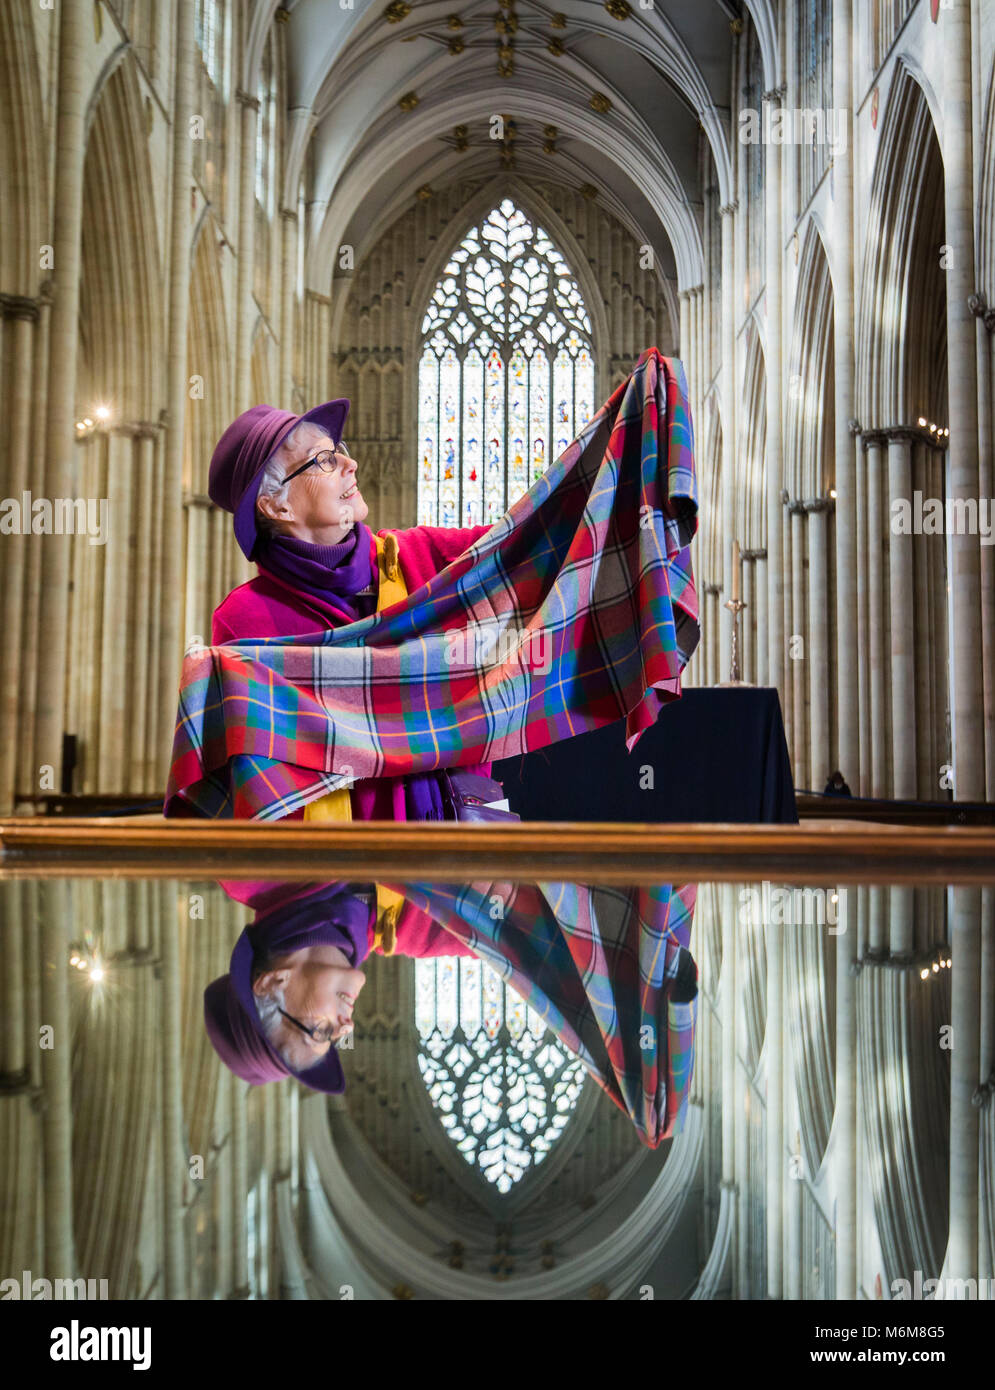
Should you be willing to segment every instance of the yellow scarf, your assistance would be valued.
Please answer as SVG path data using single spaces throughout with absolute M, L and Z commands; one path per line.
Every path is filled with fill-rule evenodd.
M 406 597 L 407 591 L 398 561 L 398 541 L 391 532 L 385 538 L 375 535 L 378 572 L 378 612 Z M 396 924 L 404 901 L 403 897 L 377 884 L 378 917 L 375 929 L 375 946 L 379 946 L 384 954 L 393 954 L 396 943 Z M 350 821 L 353 817 L 349 788 L 340 788 L 310 803 L 305 809 L 304 821 Z

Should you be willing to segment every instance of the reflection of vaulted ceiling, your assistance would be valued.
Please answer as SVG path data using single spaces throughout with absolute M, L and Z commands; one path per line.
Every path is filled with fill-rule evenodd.
M 355 1049 L 341 1052 L 347 1082 L 345 1104 L 351 1126 L 340 1125 L 342 1135 L 352 1128 L 391 1173 L 394 1181 L 420 1201 L 427 1201 L 470 1228 L 514 1213 L 520 1228 L 545 1224 L 628 1176 L 648 1157 L 654 1170 L 664 1164 L 670 1140 L 653 1152 L 641 1146 L 632 1123 L 589 1078 L 585 1083 L 574 1114 L 548 1156 L 503 1197 L 456 1150 L 431 1103 L 417 1065 L 418 1036 L 415 1026 L 413 961 L 402 956 L 388 960 L 372 955 L 363 966 L 368 976 Z M 358 1166 L 369 1167 L 368 1153 Z
M 337 245 L 351 244 L 358 264 L 378 235 L 407 207 L 424 184 L 437 191 L 458 179 L 492 175 L 503 167 L 578 189 L 591 185 L 607 210 L 625 210 L 633 232 L 653 247 L 665 274 L 676 273 L 681 289 L 701 280 L 701 237 L 696 212 L 702 201 L 697 160 L 699 123 L 710 145 L 722 202 L 730 198 L 728 145 L 729 23 L 741 10 L 729 0 L 656 0 L 645 10 L 634 0 L 553 0 L 478 0 L 474 3 L 391 0 L 345 10 L 327 0 L 286 0 L 291 134 L 286 205 L 295 206 L 298 180 L 312 134 L 317 215 L 307 271 L 309 285 L 327 291 Z M 257 8 L 245 77 L 250 86 L 275 0 Z M 514 121 L 510 144 L 490 135 L 495 114 Z

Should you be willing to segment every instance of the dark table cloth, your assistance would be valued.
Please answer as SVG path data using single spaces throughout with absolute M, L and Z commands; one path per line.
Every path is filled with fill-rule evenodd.
M 629 755 L 626 751 L 624 720 L 529 753 L 493 762 L 493 776 L 501 780 L 511 808 L 525 820 L 580 821 L 798 823 L 797 809 L 779 699 L 775 688 L 691 688 L 677 701 L 663 707 L 655 724 L 646 730 Z

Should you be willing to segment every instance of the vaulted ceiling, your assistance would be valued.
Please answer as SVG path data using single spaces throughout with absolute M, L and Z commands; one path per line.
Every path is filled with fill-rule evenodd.
M 772 44 L 771 0 L 750 0 L 746 7 L 728 0 L 557 0 L 381 0 L 344 9 L 349 0 L 285 0 L 289 74 L 290 141 L 285 202 L 296 205 L 296 189 L 312 137 L 315 181 L 306 275 L 309 286 L 327 292 L 338 245 L 352 244 L 357 262 L 425 185 L 437 191 L 453 181 L 513 167 L 523 177 L 555 178 L 571 188 L 594 187 L 598 199 L 655 250 L 662 268 L 683 287 L 700 282 L 702 271 L 697 135 L 700 124 L 711 147 L 722 202 L 730 200 L 729 99 L 733 45 L 730 23 L 752 11 L 769 73 L 777 73 Z M 243 81 L 252 91 L 262 47 L 279 0 L 256 0 Z

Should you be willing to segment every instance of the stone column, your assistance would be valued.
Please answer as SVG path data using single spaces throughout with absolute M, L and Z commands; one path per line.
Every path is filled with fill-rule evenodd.
M 931 585 L 933 649 L 934 656 L 932 674 L 941 678 L 945 687 L 935 713 L 935 734 L 938 756 L 934 762 L 933 775 L 935 786 L 939 776 L 939 764 L 953 766 L 952 729 L 947 716 L 947 709 L 952 706 L 954 676 L 951 666 L 951 644 L 949 636 L 948 585 L 952 585 L 952 577 L 948 566 L 945 535 L 931 536 L 930 556 L 932 563 L 933 581 Z M 948 463 L 946 449 L 934 448 L 929 451 L 932 482 L 929 495 L 939 498 L 945 498 Z
M 296 300 L 296 282 L 299 228 L 297 210 L 284 207 L 281 211 L 282 249 L 282 260 L 280 320 L 280 403 L 282 408 L 292 410 L 294 354 L 294 312 Z
M 736 908 L 735 887 L 730 884 L 718 885 L 717 894 L 721 909 L 722 954 L 721 975 L 722 1063 L 722 1186 L 730 1191 L 734 1212 L 743 1196 L 736 1186 L 736 1134 L 741 1122 L 741 1112 L 738 1104 L 739 1086 L 736 1050 L 736 1018 L 738 1001 L 736 971 Z M 736 1251 L 732 1250 L 730 1264 L 734 1298 L 738 1296 Z
M 86 659 L 79 663 L 77 705 L 82 743 L 82 767 L 73 781 L 76 793 L 93 794 L 102 789 L 99 778 L 100 672 L 100 655 L 104 608 L 103 593 L 106 567 L 101 553 L 95 547 L 78 547 L 80 564 L 79 589 L 73 596 L 73 608 L 79 619 L 74 636 L 81 652 L 86 653 Z M 108 435 L 101 431 L 96 431 L 80 440 L 78 474 L 80 490 L 84 496 L 97 498 L 108 497 L 106 448 Z
M 912 536 L 913 572 L 912 622 L 913 626 L 916 718 L 915 726 L 916 796 L 921 799 L 934 799 L 937 791 L 933 704 L 936 693 L 933 688 L 933 664 L 930 579 L 931 568 L 929 550 L 937 538 L 921 534 Z M 917 440 L 912 445 L 913 456 L 912 475 L 926 496 L 930 495 L 929 450 L 924 442 Z
M 792 660 L 792 737 L 794 774 L 795 786 L 808 786 L 809 768 L 809 752 L 807 745 L 806 694 L 806 673 L 812 658 L 812 640 L 805 614 L 805 507 L 803 502 L 794 502 L 789 506 L 792 540 L 791 553 L 792 615 L 792 634 L 802 636 L 804 657 Z
M 829 649 L 827 542 L 827 515 L 833 504 L 832 499 L 824 497 L 805 501 L 804 506 L 808 519 L 807 530 L 809 563 L 808 584 L 808 627 L 809 721 L 810 743 L 809 772 L 812 789 L 819 792 L 834 769 L 829 764 L 832 757 L 832 742 L 830 730 Z
M 764 924 L 766 932 L 767 978 L 766 1048 L 767 1062 L 766 1127 L 766 1223 L 767 1299 L 783 1300 L 783 1208 L 786 1166 L 784 1148 L 784 1095 L 783 1080 L 785 1019 L 783 985 L 784 925 L 768 921 Z
M 149 712 L 149 736 L 146 741 L 146 787 L 158 789 L 166 786 L 176 712 L 174 708 L 170 717 L 170 723 L 162 732 L 162 736 L 155 734 L 155 722 L 160 710 L 154 704 L 160 685 L 159 677 L 164 645 L 162 638 L 163 604 L 151 602 L 148 643 L 145 658 L 148 664 L 148 688 L 153 704 Z M 160 426 L 152 443 L 152 471 L 148 480 L 154 502 L 151 517 L 148 562 L 150 576 L 161 575 L 163 550 L 173 539 L 165 534 L 162 503 L 165 494 L 166 446 L 166 429 L 160 420 Z M 182 535 L 186 531 L 181 521 Z
M 23 591 L 22 648 L 19 659 L 21 688 L 33 697 L 38 675 L 41 648 L 42 568 L 43 545 L 25 547 L 26 572 Z M 34 440 L 46 440 L 48 418 L 47 401 L 51 315 L 54 282 L 47 278 L 41 285 L 37 299 L 39 316 L 33 344 L 31 429 Z M 20 728 L 16 746 L 15 787 L 27 793 L 37 791 L 37 768 L 42 759 L 37 755 L 40 747 L 37 713 L 32 714 L 30 708 L 19 717 Z M 43 466 L 39 475 L 46 476 Z
M 893 956 L 913 956 L 915 949 L 915 891 L 912 886 L 895 884 L 888 887 L 888 909 L 890 936 L 890 951 Z
M 783 612 L 784 560 L 782 544 L 781 493 L 783 486 L 782 391 L 782 273 L 781 190 L 782 150 L 776 142 L 768 141 L 765 146 L 766 355 L 766 504 L 767 594 L 765 603 L 767 648 L 765 683 L 780 689 L 784 705 L 786 645 Z M 780 105 L 786 91 L 783 86 L 763 94 L 771 107 L 771 118 Z
M 834 1124 L 837 1128 L 834 1171 L 836 1195 L 836 1299 L 854 1301 L 857 1297 L 857 1152 L 858 1138 L 856 1105 L 857 1091 L 857 990 L 856 966 L 858 927 L 858 892 L 855 886 L 841 885 L 837 927 L 843 926 L 842 913 L 846 911 L 845 929 L 836 935 L 836 1087 Z
M 754 588 L 756 608 L 757 652 L 757 670 L 756 681 L 759 686 L 768 686 L 772 683 L 769 672 L 769 643 L 768 639 L 769 625 L 768 602 L 769 584 L 766 548 L 756 548 L 749 553 L 755 562 L 756 571 Z
M 947 1276 L 953 1280 L 977 1279 L 978 1251 L 979 1107 L 974 1103 L 979 1082 L 981 995 L 981 888 L 955 887 L 951 889 L 950 935 L 952 967 L 951 992 L 951 1016 L 955 1045 L 951 1051 L 950 1106 L 949 1235 L 947 1254 Z
M 234 1078 L 231 1090 L 231 1194 L 232 1246 L 232 1288 L 228 1296 L 234 1299 L 243 1299 L 249 1296 L 247 1236 L 248 1160 L 248 1142 L 245 1083 Z
M 731 677 L 731 647 L 736 618 L 724 605 L 732 596 L 733 582 L 732 545 L 738 531 L 742 482 L 740 463 L 747 456 L 743 441 L 747 417 L 742 405 L 743 354 L 740 346 L 739 329 L 748 312 L 747 239 L 747 212 L 749 197 L 748 175 L 745 145 L 737 139 L 731 145 L 736 191 L 736 211 L 733 218 L 733 288 L 734 296 L 732 352 L 730 358 L 731 372 L 725 377 L 725 387 L 731 394 L 733 429 L 728 456 L 734 461 L 732 468 L 723 470 L 722 502 L 723 506 L 723 663 L 727 679 Z M 736 77 L 732 99 L 734 118 L 747 95 L 747 49 L 745 30 L 733 27 L 733 71 Z
M 886 776 L 886 754 L 887 720 L 885 701 L 884 597 L 882 494 L 882 460 L 884 436 L 878 433 L 865 435 L 864 442 L 867 453 L 867 534 L 869 645 L 870 649 L 871 779 L 870 796 L 887 797 Z
M 995 408 L 993 404 L 995 361 L 993 338 L 995 331 L 995 308 L 987 308 L 982 294 L 972 298 L 972 307 L 976 315 L 979 397 L 979 498 L 990 505 L 995 492 L 992 461 L 995 450 Z M 995 545 L 982 543 L 980 549 L 980 564 L 985 757 L 985 799 L 995 801 Z
M 165 1297 L 171 1301 L 187 1298 L 187 1277 L 184 1232 L 184 1166 L 181 1033 L 182 1026 L 181 989 L 177 912 L 185 897 L 180 894 L 172 913 L 164 913 L 161 923 L 161 1031 L 159 1037 L 159 1054 L 161 1062 L 162 1109 L 161 1136 L 163 1241 Z
M 150 793 L 158 790 L 150 780 L 149 751 L 158 735 L 154 711 L 157 704 L 158 693 L 149 682 L 148 652 L 152 630 L 151 614 L 159 605 L 154 595 L 157 573 L 151 562 L 151 545 L 154 516 L 159 500 L 155 488 L 155 426 L 147 425 L 137 430 L 134 445 L 135 491 L 135 556 L 140 557 L 138 572 L 133 576 L 135 608 L 131 628 L 134 666 L 131 675 L 132 702 L 127 787 L 128 792 Z
M 979 465 L 977 351 L 970 299 L 976 284 L 973 172 L 971 5 L 955 5 L 944 13 L 943 90 L 945 241 L 958 249 L 956 258 L 946 273 L 949 434 L 948 447 L 950 502 L 965 512 L 979 499 Z M 981 800 L 985 792 L 985 768 L 979 537 L 964 526 L 950 536 L 954 679 L 951 701 L 954 745 L 954 795 L 959 800 Z
M 252 333 L 256 315 L 253 287 L 255 232 L 255 173 L 257 130 L 260 103 L 258 97 L 238 88 L 234 94 L 241 107 L 240 169 L 239 180 L 240 193 L 236 290 L 236 355 L 234 379 L 235 391 L 235 415 L 250 407 Z
M 867 457 L 862 438 L 855 441 L 856 551 L 856 610 L 848 615 L 842 608 L 838 610 L 838 623 L 849 625 L 851 638 L 857 649 L 856 669 L 858 696 L 859 757 L 859 784 L 850 783 L 852 792 L 868 797 L 871 793 L 870 648 L 868 610 Z
M 216 1223 L 215 1258 L 215 1289 L 217 1297 L 226 1300 L 233 1295 L 236 1279 L 233 1268 L 232 1220 L 239 1215 L 244 1223 L 244 1206 L 240 1214 L 235 1210 L 232 1198 L 232 1178 L 233 1166 L 231 1123 L 232 1109 L 231 1094 L 236 1084 L 241 1084 L 227 1068 L 222 1067 L 219 1072 L 215 1108 L 216 1124 L 212 1138 L 212 1148 L 216 1156 L 214 1214 Z
M 785 1282 L 784 1298 L 791 1301 L 799 1301 L 802 1296 L 802 1203 L 803 1177 L 788 1180 L 785 1207 L 785 1235 L 787 1278 Z M 793 1132 L 792 1152 L 799 1172 L 804 1173 L 805 1164 L 798 1127 Z
M 128 651 L 132 638 L 130 607 L 135 585 L 129 541 L 133 465 L 132 426 L 125 426 L 108 430 L 106 442 L 109 536 L 100 558 L 104 573 L 100 651 L 89 654 L 91 659 L 99 662 L 98 708 L 96 712 L 99 725 L 99 763 L 98 786 L 100 791 L 121 794 L 131 790 L 124 784 L 128 726 L 133 690 L 122 677 L 121 665 L 129 666 Z
M 19 711 L 30 707 L 22 692 L 22 639 L 23 601 L 30 538 L 15 532 L 2 538 L 5 577 L 3 597 L 4 628 L 7 638 L 0 688 L 0 815 L 12 814 L 16 788 L 16 753 L 22 736 Z M 9 408 L 5 426 L 5 458 L 2 472 L 5 494 L 19 500 L 24 490 L 31 490 L 32 472 L 39 466 L 36 458 L 29 460 L 31 429 L 31 395 L 35 384 L 32 372 L 34 327 L 39 315 L 38 301 L 0 294 L 0 314 L 4 319 L 2 337 L 12 336 L 10 358 L 11 378 L 7 386 Z M 36 546 L 45 544 L 41 538 L 33 539 Z
M 913 622 L 914 581 L 913 576 L 913 535 L 899 534 L 890 526 L 889 551 L 891 712 L 892 733 L 893 797 L 910 800 L 916 796 L 915 656 Z M 902 500 L 912 504 L 912 481 L 911 458 L 913 430 L 896 428 L 889 433 L 888 450 L 889 488 L 890 501 Z
M 73 1233 L 71 1064 L 72 1040 L 67 974 L 69 949 L 66 925 L 68 918 L 68 881 L 56 878 L 44 885 L 41 931 L 43 971 L 41 1001 L 41 1025 L 52 1029 L 47 1047 L 41 1048 L 44 1101 L 41 1125 L 45 1275 L 49 1278 L 74 1278 L 76 1262 Z
M 991 1078 L 995 1064 L 995 1020 L 990 1001 L 995 997 L 995 887 L 986 884 L 981 891 L 981 965 L 979 975 L 979 990 L 981 999 L 989 1002 L 981 1012 L 978 1073 L 980 1078 Z M 993 1251 L 987 1234 L 991 1217 L 990 1195 L 987 1184 L 979 1181 L 979 1280 L 993 1278 Z
M 735 314 L 737 301 L 734 282 L 734 214 L 739 204 L 734 202 L 721 208 L 722 222 L 722 350 L 723 410 L 721 516 L 715 519 L 715 529 L 719 534 L 718 556 L 721 567 L 716 578 L 724 600 L 730 596 L 731 550 L 735 511 L 735 488 L 737 449 L 736 396 L 737 392 Z M 727 678 L 731 643 L 731 614 L 724 608 L 719 612 L 721 665 L 720 680 Z
M 168 314 L 168 429 L 165 436 L 163 488 L 157 499 L 162 529 L 160 592 L 165 599 L 159 610 L 158 707 L 155 738 L 161 747 L 162 782 L 165 786 L 176 714 L 176 704 L 184 643 L 180 629 L 181 613 L 178 599 L 183 571 L 185 534 L 182 499 L 183 477 L 183 447 L 187 397 L 187 335 L 189 311 L 191 218 L 189 198 L 192 179 L 192 147 L 189 132 L 193 103 L 195 49 L 194 32 L 194 0 L 178 0 L 176 11 L 176 47 L 172 155 L 172 202 L 171 209 Z
M 677 297 L 678 301 L 680 348 L 681 359 L 684 363 L 688 377 L 689 391 L 693 399 L 692 373 L 691 364 L 692 351 L 691 344 L 691 323 L 690 290 L 680 290 Z
M 93 80 L 90 68 L 93 40 L 89 8 L 81 4 L 63 4 L 58 11 L 57 69 L 53 89 L 52 139 L 55 144 L 52 214 L 55 297 L 52 305 L 46 400 L 46 432 L 42 435 L 44 464 L 35 474 L 35 488 L 52 500 L 71 497 L 74 459 L 81 266 L 81 235 L 86 111 Z M 37 792 L 38 763 L 54 767 L 57 787 L 60 780 L 68 649 L 69 580 L 71 571 L 72 537 L 50 537 L 39 550 L 45 603 L 34 693 L 36 738 L 30 788 Z
M 717 585 L 704 583 L 702 587 L 702 605 L 703 609 L 702 634 L 703 655 L 705 666 L 702 683 L 711 686 L 719 681 L 717 656 L 719 619 L 718 618 L 718 602 L 719 590 Z
M 749 1227 L 750 1185 L 750 1123 L 747 1117 L 752 1101 L 748 1071 L 745 1061 L 748 1051 L 746 1012 L 742 995 L 749 976 L 746 935 L 748 929 L 739 921 L 734 900 L 733 939 L 736 956 L 737 997 L 735 1011 L 736 1060 L 735 1081 L 736 1106 L 735 1143 L 735 1181 L 738 1195 L 736 1217 L 736 1268 L 735 1283 L 738 1297 L 745 1298 L 749 1287 L 750 1233 Z
M 789 751 L 794 762 L 792 731 L 794 704 L 794 664 L 790 653 L 792 636 L 795 631 L 793 625 L 793 589 L 790 581 L 793 571 L 791 516 L 789 508 L 790 498 L 787 489 L 782 488 L 780 496 L 781 506 L 781 560 L 782 566 L 781 601 L 781 622 L 784 635 L 784 676 L 779 685 Z M 799 780 L 795 777 L 796 786 Z
M 26 1046 L 26 1001 L 25 938 L 34 928 L 23 908 L 28 885 L 9 881 L 3 887 L 4 897 L 0 904 L 0 1009 L 0 1100 L 11 1104 L 14 1093 L 29 1083 Z
M 702 388 L 703 364 L 702 344 L 703 312 L 702 286 L 698 284 L 689 291 L 690 323 L 690 338 L 689 407 L 692 411 L 692 432 L 697 439 L 696 433 Z
M 886 901 L 887 887 L 879 885 L 871 885 L 868 890 L 868 922 L 867 955 L 882 956 L 887 952 L 887 928 Z
M 857 609 L 857 541 L 856 512 L 859 505 L 852 435 L 854 430 L 855 335 L 854 326 L 854 226 L 853 197 L 854 171 L 854 106 L 852 80 L 853 42 L 852 0 L 832 0 L 833 107 L 836 118 L 844 120 L 845 144 L 834 152 L 832 169 L 834 370 L 834 442 L 836 503 L 835 574 L 837 625 L 837 693 L 838 765 L 855 793 L 860 779 L 858 650 L 851 624 Z
M 756 571 L 752 559 L 752 552 L 741 550 L 742 572 L 742 596 L 746 606 L 740 615 L 741 634 L 740 655 L 741 678 L 751 684 L 756 684 L 756 657 L 757 637 L 754 631 L 756 612 L 756 596 L 755 587 Z

